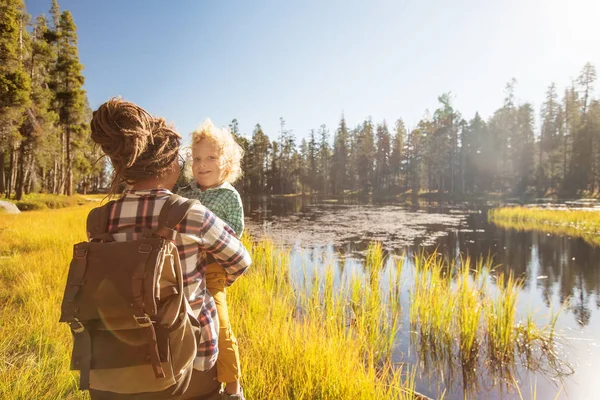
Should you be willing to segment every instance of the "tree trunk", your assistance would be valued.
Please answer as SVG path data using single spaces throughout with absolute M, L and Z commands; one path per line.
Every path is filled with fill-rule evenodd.
M 52 193 L 54 194 L 58 194 L 59 173 L 59 165 L 58 160 L 55 160 L 54 165 L 54 169 L 52 175 Z
M 29 194 L 32 190 L 34 184 L 35 178 L 35 162 L 33 158 L 32 151 L 29 151 L 27 155 L 27 160 L 26 164 L 27 166 L 25 170 L 24 181 L 24 188 L 25 194 Z
M 590 147 L 588 147 L 592 150 L 590 156 L 591 160 L 590 161 L 591 166 L 590 177 L 591 184 L 590 193 L 591 194 L 593 195 L 595 191 L 595 167 L 596 161 L 594 155 L 595 154 L 594 149 L 594 142 L 593 137 L 594 133 L 593 132 L 589 132 L 590 138 Z
M 8 186 L 7 197 L 10 198 L 14 190 L 16 183 L 17 156 L 17 151 L 16 146 L 13 145 L 11 149 L 9 168 L 9 173 Z
M 41 176 L 41 183 L 40 188 L 42 192 L 48 191 L 47 190 L 47 183 L 46 179 L 47 179 L 46 175 L 46 171 L 45 168 L 42 167 L 40 172 Z
M 71 135 L 70 128 L 67 128 L 66 131 L 66 185 L 66 194 L 70 196 L 73 195 L 73 183 L 72 162 L 72 156 L 71 152 L 70 139 Z
M 15 196 L 16 200 L 22 200 L 25 178 L 25 145 L 23 141 L 19 147 L 18 154 L 18 159 L 16 168 L 17 172 L 16 171 L 15 190 Z
M 58 183 L 58 194 L 64 194 L 66 173 L 65 168 L 65 135 L 64 131 L 61 131 L 61 150 L 59 170 Z
M 6 187 L 5 182 L 6 182 L 5 177 L 5 167 L 4 169 L 5 161 L 5 152 L 2 150 L 0 150 L 0 194 L 4 195 L 6 191 Z

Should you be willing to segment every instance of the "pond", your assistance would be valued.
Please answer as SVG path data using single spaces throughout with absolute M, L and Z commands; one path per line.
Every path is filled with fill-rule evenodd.
M 551 313 L 561 310 L 555 327 L 561 338 L 561 344 L 555 350 L 562 365 L 544 365 L 533 372 L 518 364 L 513 371 L 502 373 L 485 368 L 465 373 L 460 364 L 436 363 L 420 354 L 408 318 L 408 311 L 403 312 L 401 328 L 395 339 L 393 358 L 394 362 L 410 364 L 416 369 L 416 391 L 433 398 L 460 399 L 504 399 L 521 398 L 513 383 L 518 382 L 523 398 L 533 398 L 534 391 L 539 399 L 596 399 L 600 390 L 600 380 L 597 373 L 600 369 L 600 249 L 579 238 L 501 228 L 487 221 L 487 211 L 492 207 L 488 204 L 448 203 L 430 203 L 408 204 L 359 200 L 355 198 L 324 199 L 309 197 L 247 197 L 244 202 L 247 230 L 257 238 L 265 234 L 291 249 L 291 276 L 297 283 L 306 278 L 302 268 L 317 271 L 325 265 L 335 265 L 337 283 L 346 275 L 362 272 L 367 245 L 372 241 L 380 241 L 389 257 L 403 257 L 410 267 L 410 254 L 437 252 L 446 259 L 460 263 L 461 257 L 468 255 L 474 259 L 492 256 L 496 270 L 511 272 L 523 281 L 517 304 L 517 321 L 533 311 L 537 323 L 546 323 Z M 403 304 L 408 304 L 411 286 L 411 268 L 404 268 L 403 289 L 400 295 Z

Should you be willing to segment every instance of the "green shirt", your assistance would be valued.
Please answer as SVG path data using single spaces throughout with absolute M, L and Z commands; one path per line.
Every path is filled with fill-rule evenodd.
M 197 199 L 206 207 L 232 228 L 239 238 L 242 234 L 244 229 L 244 216 L 241 198 L 238 192 L 230 183 L 226 182 L 216 187 L 202 191 L 193 180 L 189 185 L 182 187 L 177 190 L 177 194 L 192 199 Z

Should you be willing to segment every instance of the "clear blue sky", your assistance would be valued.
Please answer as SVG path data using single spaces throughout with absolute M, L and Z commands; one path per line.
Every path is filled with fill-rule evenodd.
M 258 121 L 273 139 L 278 135 L 280 116 L 300 139 L 324 123 L 333 133 L 343 111 L 351 127 L 370 116 L 377 122 L 386 119 L 390 125 L 400 116 L 413 128 L 427 109 L 435 110 L 439 93 L 452 91 L 455 107 L 469 120 L 477 110 L 487 119 L 502 103 L 505 84 L 512 77 L 517 78 L 517 99 L 533 103 L 537 115 L 547 87 L 553 80 L 561 91 L 589 60 L 600 70 L 600 0 L 592 0 L 400 1 L 305 0 L 291 1 L 179 1 L 105 0 L 101 1 L 61 0 L 61 8 L 72 11 L 78 29 L 80 57 L 85 67 L 86 89 L 93 109 L 112 96 L 119 95 L 174 123 L 185 137 L 208 116 L 218 125 L 227 125 L 234 117 L 239 120 L 242 133 L 250 134 Z M 51 0 L 26 0 L 28 11 L 34 15 L 48 12 Z

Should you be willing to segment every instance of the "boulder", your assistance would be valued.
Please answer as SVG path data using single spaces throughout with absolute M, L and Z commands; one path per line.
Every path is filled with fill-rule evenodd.
M 13 214 L 17 214 L 21 212 L 17 207 L 16 205 L 10 202 L 0 200 L 0 208 L 4 213 Z

